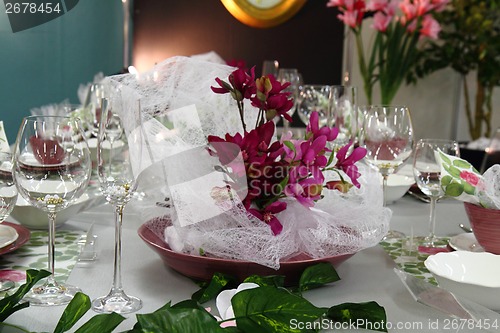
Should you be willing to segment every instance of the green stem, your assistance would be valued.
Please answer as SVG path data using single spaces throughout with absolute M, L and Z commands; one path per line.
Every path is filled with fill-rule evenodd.
M 373 87 L 371 81 L 373 71 L 367 68 L 366 62 L 364 54 L 364 48 L 362 39 L 361 34 L 359 30 L 353 30 L 355 34 L 356 40 L 357 51 L 359 62 L 359 67 L 362 78 L 364 83 L 363 87 L 369 104 L 371 104 L 372 100 L 372 89 Z M 373 59 L 373 54 L 372 57 Z

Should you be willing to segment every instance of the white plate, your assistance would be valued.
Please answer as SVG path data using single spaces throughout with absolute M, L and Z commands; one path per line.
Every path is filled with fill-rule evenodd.
M 475 237 L 474 233 L 464 233 L 457 235 L 450 238 L 449 243 L 450 247 L 458 251 L 480 252 L 484 252 L 484 249 L 480 246 Z
M 11 244 L 16 241 L 19 235 L 15 229 L 11 227 L 6 225 L 0 224 L 0 248 L 2 248 L 6 246 Z

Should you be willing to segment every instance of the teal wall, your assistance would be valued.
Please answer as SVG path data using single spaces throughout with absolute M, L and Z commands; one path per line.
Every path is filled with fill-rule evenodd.
M 12 32 L 2 1 L 0 5 L 0 120 L 4 121 L 9 143 L 13 144 L 22 118 L 30 113 L 31 108 L 53 103 L 58 103 L 68 98 L 72 103 L 78 102 L 77 91 L 79 84 L 90 82 L 96 73 L 102 72 L 106 75 L 116 74 L 123 68 L 123 12 L 121 0 L 80 0 L 76 6 L 64 15 L 42 25 L 16 33 Z

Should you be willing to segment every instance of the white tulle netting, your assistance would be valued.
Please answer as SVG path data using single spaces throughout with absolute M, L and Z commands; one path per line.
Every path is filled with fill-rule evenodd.
M 244 186 L 239 186 L 240 193 L 226 188 L 227 177 L 217 169 L 218 160 L 206 152 L 207 135 L 223 136 L 227 133 L 234 134 L 242 130 L 236 103 L 227 95 L 214 94 L 209 87 L 216 84 L 214 78 L 219 77 L 225 80 L 234 68 L 217 63 L 215 55 L 210 55 L 211 61 L 200 58 L 174 57 L 159 64 L 150 71 L 139 76 L 129 74 L 108 78 L 109 83 L 131 91 L 126 96 L 139 95 L 142 115 L 140 127 L 144 134 L 144 146 L 148 156 L 141 159 L 141 173 L 138 190 L 143 199 L 132 203 L 153 232 L 164 239 L 174 251 L 192 254 L 251 261 L 277 269 L 282 261 L 295 257 L 321 258 L 352 253 L 377 244 L 387 232 L 392 211 L 382 206 L 382 191 L 378 176 L 375 172 L 361 166 L 360 189 L 353 187 L 346 195 L 333 190 L 323 190 L 324 199 L 318 201 L 313 209 L 307 209 L 294 199 L 287 199 L 287 209 L 275 215 L 283 225 L 282 233 L 275 236 L 268 225 L 247 212 L 240 201 L 244 196 Z M 246 122 L 248 127 L 255 123 L 257 111 L 246 104 Z

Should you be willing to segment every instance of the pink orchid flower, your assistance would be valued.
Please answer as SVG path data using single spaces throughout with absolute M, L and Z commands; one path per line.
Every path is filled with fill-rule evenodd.
M 360 160 L 364 158 L 366 154 L 366 149 L 359 147 L 355 148 L 352 153 L 348 156 L 346 156 L 349 149 L 352 144 L 353 143 L 349 143 L 338 151 L 336 156 L 337 160 L 335 167 L 343 171 L 351 178 L 352 184 L 358 188 L 361 186 L 357 179 L 362 175 L 358 172 L 358 169 L 355 163 Z
M 266 207 L 262 210 L 253 209 L 253 208 L 248 209 L 248 212 L 264 222 L 269 225 L 274 235 L 278 235 L 282 232 L 283 227 L 281 223 L 275 215 L 280 212 L 285 210 L 287 206 L 287 203 L 277 201 L 272 203 Z
M 297 182 L 291 182 L 286 186 L 284 191 L 285 195 L 290 197 L 294 197 L 297 201 L 305 207 L 309 208 L 314 206 L 314 201 L 321 199 L 321 193 L 323 188 L 322 184 L 317 182 L 314 178 L 307 178 Z
M 321 128 L 319 126 L 319 114 L 315 111 L 310 115 L 309 123 L 306 128 L 306 139 L 312 138 L 315 139 L 321 136 L 326 136 L 326 141 L 330 142 L 336 139 L 338 135 L 338 128 L 334 127 L 330 128 L 330 127 L 325 126 Z

